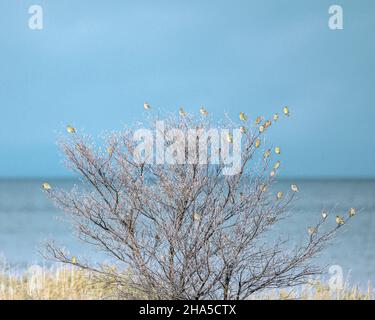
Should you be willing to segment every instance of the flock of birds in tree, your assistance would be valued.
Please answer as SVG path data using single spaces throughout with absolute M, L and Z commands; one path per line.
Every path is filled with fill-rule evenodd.
M 262 116 L 258 116 L 255 121 L 255 125 L 259 125 L 259 132 L 261 133 L 272 124 L 271 120 L 266 120 L 263 124 L 259 124 L 264 120 Z M 345 224 L 345 219 L 341 216 L 337 215 L 335 219 L 338 226 L 341 226 Z M 271 178 L 276 174 L 276 170 L 280 167 L 280 161 L 277 161 L 274 166 L 272 171 L 270 173 Z M 72 126 L 67 124 L 66 131 L 70 134 L 76 134 L 76 129 Z M 239 112 L 239 120 L 246 122 L 248 118 L 244 112 Z M 42 189 L 49 191 L 52 189 L 51 185 L 47 182 L 42 183 Z M 356 208 L 350 208 L 348 212 L 349 218 L 353 217 L 356 213 Z M 183 107 L 179 107 L 179 115 L 184 118 L 187 114 Z M 202 116 L 208 116 L 208 111 L 202 106 L 199 111 Z M 316 228 L 310 226 L 307 230 L 310 235 L 312 235 L 317 232 Z M 291 184 L 291 190 L 295 193 L 299 191 L 297 184 Z M 290 113 L 289 109 L 286 105 L 283 109 L 284 115 L 289 117 Z M 197 221 L 201 220 L 200 214 L 195 212 L 193 215 L 193 219 Z M 233 143 L 233 136 L 228 132 L 227 139 L 228 143 Z M 276 199 L 279 200 L 283 198 L 283 192 L 279 191 L 276 195 Z M 265 159 L 269 157 L 271 153 L 271 149 L 267 149 L 264 154 Z M 323 211 L 321 215 L 323 220 L 327 220 L 328 214 L 326 211 Z M 149 103 L 145 102 L 143 106 L 145 110 L 150 110 L 151 106 Z M 261 140 L 258 138 L 255 142 L 255 147 L 259 148 L 261 144 Z M 241 125 L 239 129 L 243 133 L 248 132 L 245 126 Z M 273 116 L 273 120 L 276 122 L 279 118 L 279 114 L 276 112 Z M 281 149 L 277 146 L 273 151 L 277 154 L 281 154 Z M 71 257 L 71 264 L 77 264 L 77 260 L 76 257 Z M 110 147 L 106 150 L 111 156 L 113 152 L 113 149 Z M 266 191 L 266 186 L 265 188 L 261 191 Z

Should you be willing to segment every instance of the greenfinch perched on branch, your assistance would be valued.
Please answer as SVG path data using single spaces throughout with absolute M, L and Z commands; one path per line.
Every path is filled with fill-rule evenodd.
M 298 192 L 299 190 L 297 185 L 293 184 L 291 186 L 291 190 L 294 192 Z
M 345 222 L 343 218 L 343 217 L 337 215 L 335 220 L 338 225 L 340 226 L 344 224 Z
M 200 109 L 200 113 L 204 116 L 207 116 L 208 115 L 208 111 L 202 106 Z
M 262 118 L 261 116 L 260 116 L 256 118 L 255 123 L 257 125 L 261 122 Z
M 279 169 L 281 162 L 279 161 L 277 161 L 274 166 L 274 170 L 275 170 Z
M 113 154 L 114 150 L 115 149 L 111 146 L 107 148 L 107 152 L 111 157 Z
M 289 109 L 286 105 L 283 109 L 284 114 L 287 116 L 291 115 L 290 114 Z
M 255 143 L 255 147 L 258 148 L 260 146 L 261 142 L 261 140 L 260 139 L 256 139 Z
M 182 108 L 184 107 L 180 107 L 179 110 L 179 115 L 183 117 L 186 116 L 186 113 L 184 109 Z
M 245 121 L 247 121 L 247 117 L 244 112 L 240 112 L 239 115 L 240 120 Z
M 272 150 L 268 149 L 264 152 L 264 159 L 266 159 L 270 156 L 271 152 L 271 151 Z
M 314 235 L 312 234 L 316 233 L 316 228 L 312 227 L 310 227 L 308 228 L 308 232 L 310 235 Z
M 46 182 L 45 181 L 42 185 L 42 188 L 45 190 L 51 190 L 52 188 L 50 184 Z
M 353 217 L 356 213 L 356 209 L 354 208 L 350 208 L 348 212 L 349 216 L 349 217 Z
M 70 125 L 67 125 L 66 128 L 67 132 L 71 134 L 77 133 L 76 132 L 76 131 L 74 127 Z

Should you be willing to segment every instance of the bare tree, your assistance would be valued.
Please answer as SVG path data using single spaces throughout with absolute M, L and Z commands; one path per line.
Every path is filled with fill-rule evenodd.
M 116 286 L 124 297 L 136 297 L 130 292 L 138 292 L 143 298 L 166 299 L 246 299 L 252 294 L 265 289 L 288 287 L 306 283 L 311 276 L 319 274 L 322 270 L 311 261 L 327 244 L 343 221 L 338 221 L 333 228 L 322 227 L 326 220 L 326 215 L 317 218 L 316 225 L 306 229 L 306 239 L 298 244 L 291 244 L 287 237 L 275 235 L 273 226 L 288 216 L 288 206 L 297 191 L 297 186 L 284 193 L 273 193 L 270 188 L 279 169 L 279 162 L 270 162 L 278 155 L 264 146 L 264 134 L 273 122 L 258 119 L 250 128 L 241 127 L 241 168 L 235 175 L 223 175 L 224 163 L 210 163 L 215 153 L 212 148 L 206 155 L 208 162 L 204 164 L 186 161 L 178 164 L 148 163 L 135 158 L 137 143 L 134 139 L 135 128 L 127 128 L 120 132 L 109 134 L 102 148 L 95 147 L 90 137 L 78 134 L 72 126 L 68 128 L 69 136 L 59 143 L 69 166 L 82 177 L 84 184 L 69 192 L 50 187 L 44 188 L 49 197 L 71 217 L 80 238 L 100 248 L 124 268 L 113 268 L 84 262 L 78 258 L 69 257 L 64 251 L 52 243 L 48 244 L 48 252 L 57 260 L 94 271 Z M 189 130 L 209 129 L 212 125 L 206 116 L 194 117 L 183 113 L 180 117 L 166 117 L 165 130 L 177 128 L 186 134 Z M 221 128 L 238 129 L 239 125 L 228 119 Z M 171 142 L 165 139 L 165 147 L 171 146 Z M 277 240 L 267 240 L 267 233 Z M 228 144 L 234 143 L 228 133 Z M 184 147 L 186 160 L 189 147 Z M 157 131 L 152 120 L 149 125 Z M 195 141 L 198 147 L 201 137 Z

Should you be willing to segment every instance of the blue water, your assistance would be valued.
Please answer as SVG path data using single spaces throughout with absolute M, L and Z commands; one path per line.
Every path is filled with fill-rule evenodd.
M 322 209 L 327 209 L 330 215 L 327 223 L 333 225 L 335 214 L 345 214 L 350 207 L 356 207 L 360 213 L 349 224 L 340 230 L 333 244 L 317 259 L 321 265 L 340 265 L 343 269 L 345 278 L 352 284 L 359 284 L 365 287 L 368 282 L 375 284 L 375 181 L 365 181 L 302 180 L 296 181 L 300 190 L 297 199 L 291 209 L 292 216 L 275 230 L 285 235 L 296 236 L 305 236 L 307 227 L 319 218 Z M 64 215 L 52 205 L 40 190 L 41 180 L 0 180 L 0 253 L 9 264 L 22 268 L 34 263 L 48 264 L 38 251 L 43 251 L 43 242 L 49 239 L 53 239 L 65 246 L 72 254 L 90 256 L 94 261 L 103 258 L 100 254 L 76 239 L 68 222 L 63 219 Z M 54 185 L 68 189 L 74 185 L 74 181 L 66 180 L 49 181 Z M 280 181 L 274 188 L 278 190 L 285 190 L 289 189 L 291 181 Z

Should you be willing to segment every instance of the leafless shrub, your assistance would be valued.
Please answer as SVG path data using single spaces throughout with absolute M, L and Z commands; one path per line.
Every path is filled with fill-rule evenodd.
M 70 215 L 79 235 L 83 240 L 100 248 L 122 266 L 122 270 L 83 262 L 79 257 L 73 259 L 52 243 L 47 247 L 51 256 L 63 262 L 73 264 L 81 268 L 93 270 L 105 278 L 109 285 L 115 284 L 125 297 L 137 297 L 161 299 L 247 299 L 251 294 L 270 288 L 282 288 L 306 283 L 309 277 L 320 273 L 322 269 L 314 265 L 312 259 L 325 247 L 339 225 L 332 228 L 321 228 L 327 218 L 318 216 L 316 225 L 309 228 L 304 241 L 296 245 L 281 236 L 275 235 L 272 227 L 288 215 L 288 205 L 293 199 L 295 192 L 291 191 L 276 195 L 269 190 L 275 177 L 270 171 L 277 172 L 278 168 L 274 168 L 273 153 L 264 155 L 263 136 L 270 123 L 258 123 L 247 129 L 242 138 L 241 168 L 237 175 L 226 176 L 222 174 L 224 164 L 196 164 L 192 163 L 172 164 L 150 164 L 135 161 L 134 152 L 137 145 L 133 138 L 134 127 L 110 134 L 103 148 L 96 148 L 89 137 L 81 135 L 70 129 L 69 137 L 62 140 L 60 145 L 69 166 L 83 178 L 84 186 L 68 192 L 51 188 L 45 188 L 48 195 L 56 204 Z M 165 121 L 165 129 L 177 128 L 185 132 L 190 129 L 208 129 L 211 125 L 207 117 L 193 117 L 185 114 L 180 117 L 168 117 Z M 228 119 L 222 126 L 230 129 L 239 128 L 237 124 Z M 275 240 L 267 240 L 266 235 L 270 233 Z M 208 159 L 214 155 L 212 151 L 207 154 Z M 263 125 L 263 130 L 259 131 L 259 125 Z

